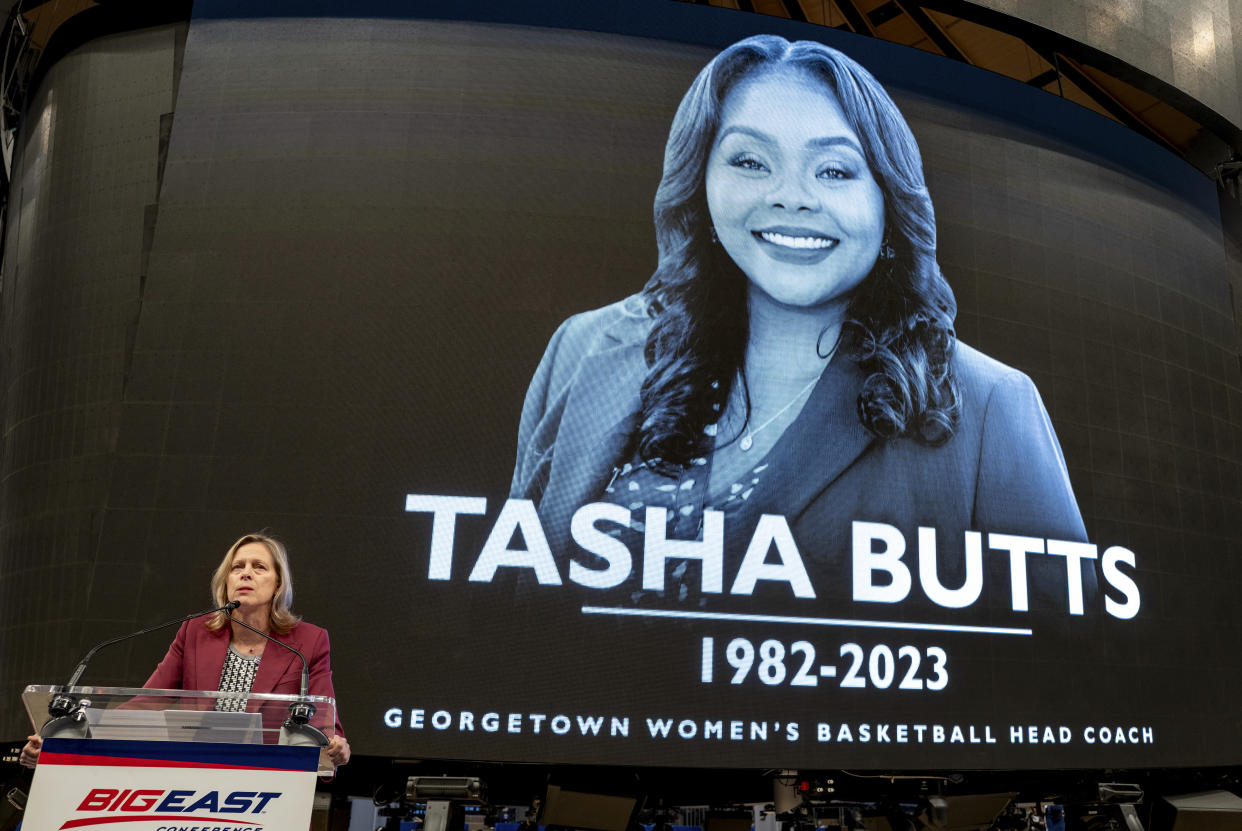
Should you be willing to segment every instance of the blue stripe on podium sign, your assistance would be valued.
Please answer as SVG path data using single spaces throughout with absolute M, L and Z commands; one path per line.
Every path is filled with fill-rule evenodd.
M 320 748 L 311 746 L 171 742 L 123 740 L 49 738 L 45 740 L 39 764 L 68 765 L 88 764 L 127 767 L 204 767 L 313 772 L 318 769 Z

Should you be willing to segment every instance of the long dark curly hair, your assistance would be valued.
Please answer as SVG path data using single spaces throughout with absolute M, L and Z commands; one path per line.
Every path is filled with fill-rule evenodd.
M 934 210 L 923 177 L 921 155 L 907 123 L 880 84 L 858 63 L 824 44 L 765 35 L 744 39 L 718 54 L 698 75 L 678 106 L 670 131 L 654 211 L 659 258 L 657 268 L 642 292 L 653 322 L 644 350 L 648 369 L 642 388 L 638 455 L 648 462 L 680 467 L 705 450 L 704 426 L 714 422 L 742 371 L 749 326 L 746 276 L 711 238 L 705 187 L 706 167 L 720 123 L 723 104 L 730 90 L 745 78 L 781 67 L 799 68 L 824 81 L 834 93 L 849 125 L 860 138 L 866 161 L 884 196 L 886 230 L 894 257 L 880 259 L 849 300 L 841 343 L 842 350 L 868 374 L 857 403 L 860 422 L 881 440 L 905 437 L 934 446 L 951 439 L 958 419 L 958 395 L 949 364 L 954 343 L 955 299 L 937 264 Z

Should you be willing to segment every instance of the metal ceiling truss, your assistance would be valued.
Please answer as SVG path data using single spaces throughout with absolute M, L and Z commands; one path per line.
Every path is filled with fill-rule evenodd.
M 760 3 L 764 13 L 822 25 L 843 21 L 839 26 L 867 36 L 928 48 L 951 59 L 998 72 L 1087 105 L 1183 156 L 1209 173 L 1222 156 L 1232 160 L 1242 157 L 1242 129 L 1183 91 L 1104 52 L 1034 24 L 964 0 L 769 0 Z M 134 9 L 184 5 L 188 12 L 189 0 L 16 0 L 0 35 L 5 47 L 0 68 L 0 140 L 12 136 L 25 103 L 26 93 L 50 40 L 66 22 L 91 8 Z M 1024 75 L 973 57 L 957 36 L 961 23 L 971 24 L 971 38 L 987 32 L 1019 41 L 1044 63 Z M 688 0 L 697 4 L 734 8 L 757 14 L 756 0 Z M 11 155 L 5 152 L 3 171 L 6 179 L 10 171 Z
M 1209 174 L 1222 154 L 1230 158 L 1242 157 L 1242 129 L 1179 89 L 1107 53 L 1037 25 L 963 0 L 783 0 L 779 5 L 767 4 L 770 14 L 830 26 L 830 5 L 846 23 L 844 27 L 856 33 L 924 48 L 924 38 L 941 56 L 1000 73 L 1067 98 L 1082 93 L 1077 102 L 1108 116 L 1187 159 Z M 961 21 L 1021 42 L 1047 66 L 1033 66 L 1025 77 L 975 59 L 949 29 Z M 754 11 L 752 0 L 693 0 L 699 3 Z M 1138 111 L 1121 99 L 1151 98 L 1153 103 L 1165 107 Z M 1214 159 L 1190 158 L 1193 153 L 1203 154 L 1204 139 Z M 953 23 L 942 26 L 935 17 L 952 18 Z M 1126 86 L 1144 95 L 1123 92 Z

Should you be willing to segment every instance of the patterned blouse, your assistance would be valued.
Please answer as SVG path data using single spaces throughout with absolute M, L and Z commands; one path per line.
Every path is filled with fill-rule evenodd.
M 711 469 L 710 457 L 697 457 L 686 467 L 672 475 L 653 469 L 652 465 L 636 459 L 615 469 L 602 497 L 603 501 L 623 506 L 632 512 L 629 528 L 613 525 L 606 533 L 627 543 L 627 548 L 641 547 L 641 537 L 645 532 L 646 507 L 664 507 L 667 512 L 666 540 L 702 540 L 704 509 L 715 509 L 723 512 L 726 520 L 740 512 L 761 482 L 770 465 L 766 457 L 757 459 L 755 464 L 742 478 L 723 490 L 713 488 L 714 494 L 707 493 Z M 688 561 L 682 559 L 669 571 L 665 592 L 638 590 L 631 593 L 630 601 L 640 605 L 644 599 L 660 599 L 667 597 L 682 603 L 691 602 L 704 607 L 708 601 L 698 593 L 699 577 L 697 573 L 687 578 Z M 707 431 L 714 435 L 713 424 Z
M 230 643 L 218 688 L 220 692 L 236 693 L 240 695 L 216 699 L 215 711 L 236 712 L 246 712 L 248 696 L 253 686 L 261 655 L 247 656 L 239 651 Z

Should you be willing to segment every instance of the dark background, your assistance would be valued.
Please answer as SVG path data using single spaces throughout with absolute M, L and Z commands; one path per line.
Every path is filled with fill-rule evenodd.
M 58 683 L 93 641 L 207 604 L 209 572 L 240 533 L 266 527 L 290 545 L 300 612 L 331 631 L 341 712 L 356 753 L 537 761 L 766 766 L 1098 767 L 1237 764 L 1240 536 L 1234 524 L 1242 503 L 1242 388 L 1228 254 L 1213 185 L 1190 167 L 1116 125 L 1036 90 L 931 56 L 829 30 L 681 4 L 652 4 L 650 39 L 601 10 L 579 31 L 502 23 L 321 16 L 343 11 L 319 3 L 300 17 L 246 19 L 223 3 L 198 3 L 193 23 L 123 35 L 73 53 L 50 72 L 27 114 L 15 179 L 4 280 L 6 386 L 0 626 L 4 731 L 17 738 L 29 724 L 15 701 L 25 683 Z M 801 631 L 833 656 L 837 642 L 942 644 L 960 673 L 943 696 L 799 699 L 787 686 L 743 692 L 697 686 L 697 638 L 738 629 L 584 621 L 575 609 L 592 595 L 570 590 L 516 606 L 508 581 L 468 586 L 463 577 L 508 489 L 522 395 L 549 336 L 563 318 L 639 290 L 656 262 L 650 215 L 669 120 L 691 78 L 719 47 L 758 31 L 822 39 L 867 63 L 890 89 L 918 137 L 938 218 L 941 264 L 958 298 L 960 339 L 1032 376 L 1055 423 L 1092 542 L 1134 550 L 1144 607 L 1135 621 L 1031 619 L 1080 641 L 1071 653 L 1030 650 L 1013 642 Z M 381 715 L 391 706 L 629 716 L 637 738 L 644 716 L 799 718 L 805 738 L 815 718 L 979 724 L 1154 724 L 1155 747 L 991 748 L 611 742 L 385 729 Z M 460 521 L 456 580 L 425 581 L 429 518 L 403 512 L 406 493 L 487 496 L 489 519 Z M 99 656 L 88 682 L 139 685 L 167 643 L 157 636 Z M 532 4 L 530 22 L 557 22 L 556 4 Z

